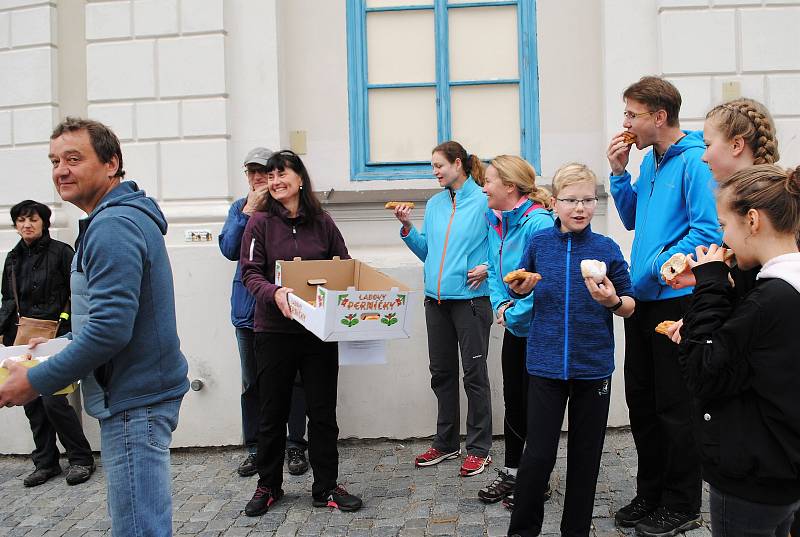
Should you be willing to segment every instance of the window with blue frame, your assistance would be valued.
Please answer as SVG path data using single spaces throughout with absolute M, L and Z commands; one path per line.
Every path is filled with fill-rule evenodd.
M 539 122 L 535 0 L 347 0 L 348 65 L 351 174 L 353 180 L 430 178 L 430 150 L 440 142 L 451 139 L 461 142 L 469 152 L 486 159 L 502 153 L 522 155 L 540 171 Z

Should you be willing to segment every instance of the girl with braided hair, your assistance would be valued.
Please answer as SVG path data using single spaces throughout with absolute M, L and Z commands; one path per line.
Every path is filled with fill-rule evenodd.
M 679 361 L 687 386 L 695 400 L 695 431 L 705 479 L 710 485 L 711 528 L 713 537 L 764 536 L 786 537 L 795 514 L 800 507 L 800 407 L 797 403 L 797 386 L 800 382 L 800 361 L 796 360 L 800 341 L 795 315 L 800 307 L 800 255 L 795 237 L 800 229 L 800 167 L 790 170 L 763 164 L 745 168 L 720 181 L 716 205 L 725 243 L 735 252 L 739 266 L 745 270 L 760 267 L 755 287 L 742 297 L 732 289 L 725 257 L 727 247 L 696 247 L 696 260 L 689 260 L 696 282 L 691 305 L 685 317 Z
M 736 172 L 754 165 L 763 164 L 774 164 L 779 159 L 778 144 L 775 134 L 776 130 L 771 115 L 766 107 L 759 102 L 748 98 L 739 98 L 716 106 L 707 113 L 703 131 L 704 143 L 707 148 L 701 159 L 707 163 L 715 180 L 720 183 Z M 737 295 L 742 297 L 754 287 L 759 266 L 747 271 L 735 266 L 731 271 Z M 669 284 L 677 289 L 695 285 L 694 275 L 688 271 L 673 279 Z M 682 319 L 667 329 L 670 339 L 680 344 Z

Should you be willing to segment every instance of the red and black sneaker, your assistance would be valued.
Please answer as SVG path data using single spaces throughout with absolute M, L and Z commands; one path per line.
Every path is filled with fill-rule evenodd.
M 244 511 L 247 516 L 253 517 L 262 515 L 268 511 L 269 507 L 282 498 L 284 493 L 282 489 L 275 490 L 269 487 L 262 486 L 258 485 L 252 498 L 247 504 Z
M 351 512 L 359 510 L 363 504 L 361 498 L 349 493 L 341 484 L 337 486 L 322 496 L 314 497 L 312 502 L 314 507 L 331 507 L 336 508 L 344 512 Z
M 418 467 L 432 466 L 449 459 L 454 459 L 460 457 L 461 452 L 460 449 L 452 452 L 443 452 L 433 447 L 432 447 L 425 452 L 419 455 L 415 459 L 415 465 Z

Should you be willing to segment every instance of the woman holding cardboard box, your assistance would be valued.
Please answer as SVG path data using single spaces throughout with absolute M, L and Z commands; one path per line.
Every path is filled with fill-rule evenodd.
M 481 473 L 491 461 L 490 450 L 492 441 L 491 398 L 487 362 L 489 332 L 493 319 L 488 287 L 485 283 L 487 266 L 487 199 L 481 189 L 483 182 L 483 165 L 476 155 L 469 155 L 459 142 L 447 141 L 433 148 L 431 162 L 434 175 L 444 190 L 431 198 L 427 203 L 422 231 L 412 225 L 409 205 L 401 204 L 394 208 L 395 215 L 402 224 L 401 237 L 416 256 L 424 262 L 425 307 L 432 389 L 438 400 L 437 432 L 432 447 L 415 458 L 415 464 L 419 467 L 435 465 L 446 460 L 460 458 L 459 363 L 459 348 L 464 375 L 464 387 L 468 400 L 466 449 L 467 455 L 461 464 L 460 475 L 469 476 Z
M 247 516 L 258 516 L 265 513 L 273 503 L 282 498 L 282 470 L 286 438 L 286 427 L 295 377 L 298 370 L 305 386 L 309 444 L 309 459 L 314 478 L 312 486 L 313 506 L 335 507 L 343 511 L 356 511 L 362 506 L 361 499 L 349 493 L 338 482 L 338 428 L 336 416 L 338 366 L 338 348 L 335 342 L 323 342 L 292 319 L 287 296 L 293 289 L 275 285 L 275 261 L 299 258 L 306 260 L 323 260 L 335 257 L 350 258 L 340 231 L 314 195 L 310 178 L 302 160 L 294 153 L 285 149 L 272 155 L 266 163 L 268 195 L 263 208 L 250 217 L 242 238 L 240 259 L 244 284 L 256 299 L 254 325 L 261 421 L 258 434 L 257 465 L 259 478 L 255 493 L 244 509 Z
M 24 200 L 10 209 L 11 219 L 21 239 L 9 253 L 5 262 L 2 284 L 2 306 L 0 310 L 0 330 L 5 345 L 23 345 L 29 343 L 19 326 L 35 320 L 56 321 L 62 316 L 66 317 L 57 325 L 53 322 L 51 338 L 69 332 L 69 316 L 64 314 L 70 295 L 70 267 L 74 251 L 69 245 L 51 238 L 49 232 L 51 211 L 47 206 L 32 200 Z M 91 448 L 83 433 L 81 424 L 74 409 L 70 406 L 65 395 L 44 395 L 23 406 L 32 430 L 35 448 L 31 455 L 36 469 L 22 481 L 26 487 L 37 486 L 62 473 L 56 441 L 56 435 L 66 450 L 70 465 L 66 473 L 66 481 L 70 486 L 82 483 L 89 479 L 95 468 Z

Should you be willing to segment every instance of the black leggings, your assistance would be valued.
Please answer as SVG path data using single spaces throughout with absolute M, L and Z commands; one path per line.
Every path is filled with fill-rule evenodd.
M 522 455 L 527 431 L 527 399 L 528 377 L 526 366 L 527 338 L 515 336 L 506 329 L 504 336 L 502 350 L 502 364 L 503 392 L 505 411 L 504 426 L 505 448 L 505 467 L 518 469 Z

